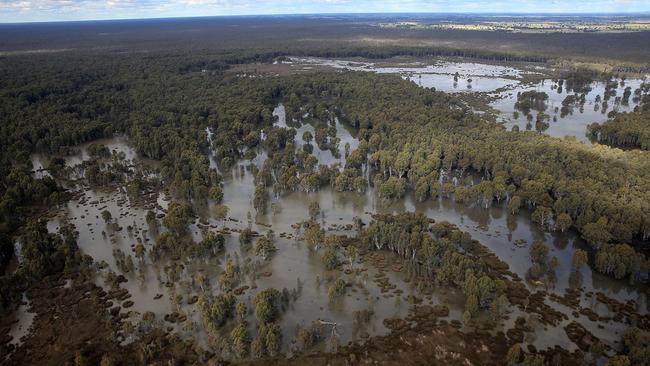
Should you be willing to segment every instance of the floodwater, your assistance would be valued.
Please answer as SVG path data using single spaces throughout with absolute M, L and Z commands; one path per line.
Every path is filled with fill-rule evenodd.
M 573 106 L 563 113 L 562 104 L 566 97 L 572 95 L 580 95 L 563 88 L 558 88 L 558 84 L 550 80 L 544 80 L 534 85 L 520 85 L 497 94 L 499 98 L 490 105 L 501 112 L 499 119 L 509 129 L 516 125 L 521 130 L 535 130 L 535 119 L 529 122 L 523 112 L 516 117 L 513 115 L 518 93 L 529 91 L 545 92 L 549 96 L 545 113 L 549 115 L 548 128 L 540 132 L 556 137 L 572 136 L 585 143 L 590 143 L 587 134 L 587 126 L 595 122 L 600 123 L 605 122 L 608 118 L 608 113 L 614 111 L 622 113 L 633 111 L 637 104 L 631 96 L 627 104 L 621 100 L 626 87 L 630 87 L 632 92 L 641 86 L 643 80 L 637 79 L 625 80 L 624 85 L 618 80 L 618 85 L 615 96 L 610 98 L 606 104 L 602 102 L 607 84 L 603 82 L 595 82 L 591 84 L 591 91 L 587 92 L 584 105 L 577 105 Z M 533 111 L 533 118 L 538 112 Z M 600 97 L 601 103 L 596 99 Z
M 338 157 L 335 157 L 331 150 L 322 150 L 313 140 L 311 143 L 313 147 L 312 155 L 318 159 L 318 164 L 327 165 L 331 165 L 338 162 L 343 166 L 346 158 L 345 149 L 347 144 L 350 152 L 357 148 L 359 143 L 358 139 L 354 137 L 352 127 L 343 125 L 336 116 L 333 127 L 336 127 L 336 137 L 339 141 L 338 146 Z M 299 121 L 292 121 L 291 126 L 287 125 L 285 107 L 281 104 L 273 110 L 273 115 L 277 120 L 273 126 L 284 128 L 293 128 L 296 130 L 294 141 L 297 147 L 301 147 L 306 144 L 302 137 L 305 132 L 309 132 L 315 137 L 315 130 L 314 126 L 308 123 L 303 123 Z M 309 122 L 309 116 L 307 113 L 304 118 Z M 294 128 L 296 124 L 300 125 L 296 128 Z
M 409 63 L 403 66 L 391 67 L 376 66 L 374 63 L 353 61 L 323 59 L 319 58 L 291 58 L 291 62 L 308 65 L 323 66 L 354 71 L 369 71 L 384 74 L 399 74 L 405 78 L 413 81 L 420 86 L 428 88 L 434 87 L 436 90 L 448 92 L 487 92 L 516 84 L 518 78 L 523 75 L 523 71 L 512 67 L 464 62 L 453 62 L 441 60 L 429 65 L 418 63 Z M 459 77 L 454 78 L 457 72 Z
M 453 76 L 448 74 L 441 74 L 417 73 L 408 75 L 408 79 L 414 82 L 418 85 L 425 88 L 434 88 L 437 90 L 448 92 L 488 92 L 502 88 L 511 87 L 517 84 L 516 80 L 494 77 L 479 77 L 475 76 L 463 78 L 459 78 L 459 80 L 454 80 Z
M 11 339 L 9 343 L 17 347 L 22 343 L 22 338 L 28 335 L 36 313 L 30 311 L 30 304 L 29 300 L 25 294 L 24 294 L 20 305 L 13 315 L 14 322 L 12 324 L 9 333 Z
M 346 69 L 354 71 L 374 71 L 380 73 L 401 73 L 399 72 L 422 73 L 453 74 L 458 73 L 465 76 L 508 77 L 516 78 L 522 76 L 522 71 L 516 68 L 500 65 L 480 64 L 472 62 L 453 62 L 440 59 L 433 64 L 428 65 L 421 62 L 410 62 L 398 67 L 386 67 L 378 66 L 371 62 L 349 61 L 345 60 L 327 59 L 311 57 L 304 58 L 292 57 L 289 62 L 310 65 L 328 66 L 340 69 Z
M 82 144 L 73 149 L 75 153 L 61 157 L 66 161 L 66 166 L 73 167 L 83 162 L 91 159 L 87 149 L 90 144 L 101 144 L 107 147 L 110 151 L 121 155 L 126 160 L 134 160 L 137 155 L 134 149 L 128 147 L 127 143 L 128 139 L 126 136 L 115 136 L 115 137 L 99 139 L 94 141 Z M 47 168 L 49 164 L 49 157 L 45 155 L 36 153 L 31 155 L 31 159 L 33 168 L 36 172 L 40 172 Z M 48 172 L 42 172 L 46 174 Z
M 218 293 L 216 278 L 224 267 L 227 258 L 231 258 L 247 270 L 238 284 L 252 287 L 237 298 L 252 310 L 254 293 L 266 288 L 286 289 L 297 295 L 280 318 L 285 352 L 298 326 L 307 326 L 313 321 L 337 322 L 341 343 L 358 340 L 360 334 L 379 335 L 389 332 L 382 323 L 385 318 L 402 317 L 408 313 L 410 294 L 424 299 L 424 304 L 446 304 L 450 309 L 449 319 L 461 319 L 464 304 L 463 295 L 457 291 L 442 289 L 430 296 L 425 296 L 405 280 L 405 274 L 385 270 L 391 284 L 397 285 L 395 290 L 383 293 L 373 277 L 379 269 L 366 262 L 353 265 L 366 271 L 359 273 L 344 274 L 328 272 L 321 262 L 322 249 L 308 248 L 307 244 L 298 239 L 291 225 L 307 219 L 309 202 L 317 201 L 321 209 L 319 221 L 328 232 L 343 235 L 355 235 L 344 228 L 356 215 L 366 222 L 371 220 L 369 213 L 422 212 L 438 221 L 448 221 L 467 231 L 507 263 L 512 271 L 524 279 L 529 268 L 528 245 L 534 240 L 543 240 L 551 249 L 550 255 L 558 258 L 557 281 L 548 291 L 562 295 L 569 286 L 570 261 L 575 248 L 587 248 L 574 233 L 545 233 L 532 223 L 526 210 L 516 216 L 509 215 L 501 205 L 488 209 L 458 205 L 450 199 L 439 199 L 419 204 L 410 193 L 402 200 L 392 203 L 383 202 L 370 188 L 366 193 L 336 192 L 329 186 L 313 193 L 295 192 L 273 198 L 267 214 L 255 214 L 252 204 L 254 185 L 249 161 L 242 160 L 224 175 L 224 202 L 230 209 L 229 218 L 222 223 L 209 216 L 213 202 L 206 207 L 196 207 L 200 217 L 190 228 L 191 235 L 198 241 L 202 237 L 199 220 L 213 229 L 228 227 L 234 231 L 249 227 L 264 235 L 270 228 L 275 232 L 277 252 L 267 261 L 240 247 L 236 231 L 227 236 L 225 253 L 211 259 L 173 261 L 166 259 L 154 261 L 147 257 L 142 263 L 134 258 L 135 270 L 124 274 L 128 281 L 120 286 L 129 290 L 134 305 L 129 308 L 134 322 L 146 311 L 154 312 L 161 325 L 164 316 L 176 311 L 189 317 L 185 324 L 172 327 L 182 336 L 204 338 L 198 306 L 186 304 L 192 296 L 198 295 L 197 274 L 204 274 L 213 286 L 207 292 Z M 145 220 L 146 209 L 131 206 L 122 190 L 103 192 L 87 189 L 84 197 L 70 202 L 48 225 L 53 232 L 67 219 L 79 230 L 79 245 L 82 251 L 92 256 L 97 263 L 105 262 L 107 266 L 97 280 L 98 284 L 108 288 L 105 278 L 108 269 L 122 275 L 113 252 L 117 249 L 132 257 L 134 244 L 139 240 L 148 248 L 154 243 L 156 230 L 149 227 Z M 647 300 L 635 287 L 598 274 L 586 266 L 581 270 L 582 286 L 586 291 L 600 291 L 613 298 L 623 301 L 635 298 L 641 305 L 641 313 L 647 312 Z M 541 328 L 526 341 L 541 348 L 559 345 L 574 349 L 561 327 L 574 319 L 570 311 L 555 302 L 548 303 L 568 314 L 570 319 L 557 327 Z M 580 316 L 577 321 L 612 346 L 626 326 L 613 321 L 603 324 Z M 327 290 L 333 278 L 339 275 L 351 284 L 342 298 L 329 300 Z M 368 325 L 359 330 L 352 322 L 352 311 L 370 308 L 374 313 Z M 171 287 L 168 270 L 172 264 L 182 264 L 180 279 Z M 585 297 L 581 301 L 598 313 L 607 314 L 606 305 L 591 302 Z M 156 213 L 163 213 L 170 199 L 161 193 L 157 198 Z M 120 229 L 107 224 L 100 218 L 103 210 L 109 210 Z M 278 127 L 286 125 L 282 108 L 275 109 Z M 253 312 L 248 314 L 251 334 L 255 334 Z M 400 260 L 386 253 L 389 268 Z M 119 140 L 120 149 L 130 149 L 125 140 Z M 261 154 L 255 159 L 261 165 L 265 156 Z M 347 259 L 340 257 L 344 267 L 348 266 Z M 520 247 L 513 244 L 518 240 L 525 243 Z M 322 161 L 332 163 L 331 156 Z M 232 324 L 223 328 L 226 333 Z M 179 294 L 181 301 L 173 301 Z
M 467 62 L 454 62 L 441 59 L 431 64 L 419 62 L 411 62 L 400 66 L 384 67 L 371 62 L 367 62 L 313 58 L 291 58 L 291 63 L 306 65 L 310 67 L 317 66 L 356 71 L 397 74 L 423 87 L 451 93 L 464 92 L 464 93 L 481 92 L 494 99 L 489 105 L 499 111 L 497 120 L 502 123 L 509 129 L 516 125 L 521 130 L 536 130 L 535 119 L 537 112 L 533 111 L 533 119 L 529 121 L 524 113 L 514 116 L 518 93 L 532 90 L 547 93 L 549 97 L 545 113 L 549 115 L 548 126 L 540 132 L 556 137 L 573 137 L 584 143 L 590 143 L 586 134 L 588 125 L 608 121 L 608 112 L 630 112 L 637 104 L 632 95 L 627 102 L 621 101 L 626 87 L 631 87 L 632 94 L 647 79 L 616 79 L 618 85 L 615 89 L 615 94 L 609 98 L 605 98 L 606 82 L 592 82 L 583 105 L 575 105 L 567 111 L 562 112 L 562 103 L 568 95 L 580 95 L 559 86 L 557 82 L 550 79 L 543 79 L 535 83 L 524 82 L 523 78 L 527 76 L 540 76 L 541 67 L 528 67 L 524 69 L 508 66 Z
M 387 268 L 375 268 L 366 257 L 353 264 L 359 272 L 345 273 L 327 271 L 321 262 L 322 248 L 309 248 L 292 225 L 308 219 L 310 202 L 318 201 L 321 211 L 318 220 L 329 233 L 352 236 L 356 234 L 344 228 L 356 216 L 367 222 L 371 221 L 370 213 L 421 212 L 437 221 L 447 221 L 468 232 L 510 266 L 510 270 L 525 278 L 531 264 L 527 249 L 533 240 L 542 240 L 551 250 L 550 255 L 558 258 L 555 282 L 546 290 L 561 295 L 570 287 L 571 259 L 575 248 L 588 248 L 574 232 L 548 234 L 530 221 L 530 212 L 523 210 L 517 217 L 509 214 L 502 203 L 487 209 L 456 204 L 451 198 L 441 198 L 420 203 L 410 194 L 395 203 L 383 202 L 370 187 L 366 193 L 336 192 L 329 186 L 317 192 L 292 192 L 280 197 L 273 195 L 267 214 L 256 214 L 252 204 L 255 188 L 251 165 L 261 166 L 267 155 L 263 150 L 252 160 L 241 160 L 228 170 L 219 170 L 224 179 L 224 203 L 229 209 L 228 219 L 219 222 L 210 215 L 215 202 L 195 207 L 198 217 L 188 230 L 195 241 L 202 240 L 202 228 L 232 230 L 226 237 L 225 252 L 209 259 L 154 260 L 147 255 L 143 261 L 135 259 L 134 245 L 141 241 L 149 250 L 159 233 L 165 230 L 162 225 L 151 227 L 144 218 L 150 208 L 160 215 L 165 213 L 170 198 L 163 193 L 157 195 L 155 205 L 146 209 L 132 205 L 122 189 L 104 191 L 78 186 L 85 194 L 69 202 L 47 225 L 52 232 L 67 221 L 74 224 L 79 233 L 78 243 L 83 252 L 92 256 L 102 269 L 96 283 L 108 289 L 107 275 L 110 271 L 124 275 L 128 281 L 120 285 L 131 293 L 130 319 L 135 323 L 144 312 L 153 312 L 159 324 L 170 326 L 182 336 L 196 338 L 208 348 L 197 304 L 188 304 L 188 300 L 204 291 L 215 294 L 219 293 L 217 279 L 229 257 L 243 269 L 237 285 L 251 287 L 236 298 L 252 309 L 254 294 L 265 288 L 286 289 L 294 295 L 281 317 L 280 324 L 283 331 L 283 350 L 287 352 L 297 328 L 319 320 L 336 323 L 341 344 L 362 339 L 362 335 L 380 335 L 388 332 L 382 321 L 387 318 L 404 316 L 409 312 L 409 296 L 423 297 L 426 304 L 446 304 L 450 309 L 449 319 L 462 319 L 464 296 L 456 290 L 440 289 L 432 294 L 423 294 L 408 281 L 405 274 L 394 270 L 401 262 L 390 253 L 385 253 Z M 571 350 L 576 348 L 561 328 L 574 319 L 608 344 L 613 345 L 627 325 L 619 322 L 593 322 L 581 315 L 577 319 L 568 308 L 547 299 L 548 304 L 568 315 L 570 319 L 555 327 L 541 327 L 526 340 L 540 349 L 559 345 Z M 648 313 L 648 304 L 644 292 L 632 285 L 603 276 L 586 266 L 580 270 L 581 285 L 585 291 L 603 292 L 608 296 L 623 302 L 634 298 L 640 305 L 640 313 Z M 267 261 L 240 246 L 237 231 L 247 227 L 263 235 L 272 229 L 275 234 L 276 253 Z M 358 145 L 355 131 L 337 120 L 332 121 L 337 130 L 339 156 L 335 157 L 330 150 L 322 150 L 314 143 L 313 153 L 321 164 L 345 163 L 345 144 L 353 151 Z M 280 104 L 273 112 L 276 127 L 296 128 L 296 146 L 303 146 L 302 134 L 306 131 L 315 132 L 307 114 L 302 121 L 287 121 L 284 107 Z M 141 161 L 124 136 L 98 141 L 133 162 Z M 486 70 L 482 77 L 501 79 L 518 85 L 519 70 L 495 67 Z M 330 301 L 326 292 L 336 276 L 344 278 L 349 285 L 344 296 Z M 557 121 L 558 126 L 580 124 L 578 116 L 584 119 L 594 117 L 586 103 L 583 114 L 577 111 Z M 550 94 L 549 110 L 565 98 L 550 83 L 533 86 Z M 19 322 L 11 335 L 25 335 L 31 322 L 24 308 L 18 311 Z M 374 314 L 366 326 L 353 325 L 352 311 L 370 309 Z M 64 157 L 70 168 L 88 159 L 85 145 L 81 145 L 77 154 Z M 608 314 L 608 307 L 582 295 L 580 304 L 604 315 Z M 494 102 L 508 114 L 507 106 L 516 100 L 516 91 L 531 87 L 519 85 L 509 91 L 509 97 Z M 471 66 L 438 64 L 426 68 L 434 70 L 447 66 L 446 71 L 472 74 Z M 47 156 L 33 155 L 32 160 L 37 174 L 46 174 Z M 120 253 L 133 257 L 134 269 L 124 273 L 118 264 Z M 383 272 L 395 289 L 383 293 L 374 276 Z M 166 322 L 162 319 L 173 312 L 186 315 L 188 319 L 182 325 Z M 202 291 L 197 280 L 199 273 L 208 278 L 210 285 Z M 250 310 L 247 318 L 251 335 L 256 335 L 254 318 Z M 114 223 L 108 224 L 100 217 L 103 210 L 111 212 Z M 587 97 L 588 101 L 604 91 L 596 85 Z M 561 135 L 552 121 L 547 133 Z M 519 313 L 518 309 L 509 309 L 512 321 Z M 641 83 L 627 80 L 627 85 L 633 88 Z M 231 321 L 222 332 L 226 334 L 235 322 Z M 463 177 L 440 174 L 456 181 Z M 211 167 L 219 169 L 217 162 L 210 158 Z M 206 128 L 206 138 L 212 139 L 212 131 Z M 372 68 L 365 64 L 345 67 Z M 344 268 L 349 266 L 346 259 L 341 256 Z M 429 76 L 442 77 L 431 70 Z M 180 277 L 174 280 L 174 268 Z M 512 327 L 511 321 L 501 327 Z

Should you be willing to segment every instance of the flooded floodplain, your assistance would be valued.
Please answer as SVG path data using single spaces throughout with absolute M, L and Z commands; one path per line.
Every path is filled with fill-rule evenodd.
M 356 235 L 350 224 L 357 217 L 367 224 L 375 213 L 420 212 L 437 221 L 447 221 L 468 232 L 508 265 L 511 271 L 523 279 L 531 266 L 527 247 L 535 240 L 540 240 L 551 248 L 550 257 L 557 257 L 556 278 L 550 285 L 540 288 L 531 282 L 525 285 L 532 291 L 542 290 L 561 297 L 571 288 L 580 287 L 579 303 L 605 318 L 611 315 L 608 306 L 593 299 L 596 292 L 621 302 L 635 300 L 641 315 L 648 312 L 646 295 L 635 286 L 600 275 L 585 266 L 579 273 L 578 285 L 571 276 L 571 259 L 575 248 L 588 248 L 575 233 L 547 233 L 532 223 L 528 212 L 511 216 L 502 205 L 487 209 L 456 204 L 451 198 L 440 198 L 423 203 L 417 202 L 411 194 L 396 202 L 384 202 L 370 187 L 365 193 L 337 192 L 329 186 L 315 192 L 293 192 L 280 196 L 273 195 L 268 213 L 257 215 L 253 205 L 255 186 L 251 166 L 260 166 L 267 156 L 260 152 L 253 160 L 240 160 L 230 169 L 222 170 L 224 203 L 230 209 L 226 219 L 218 220 L 210 214 L 216 204 L 210 201 L 205 207 L 195 206 L 197 217 L 188 230 L 197 243 L 209 230 L 225 234 L 225 252 L 207 259 L 152 258 L 151 254 L 136 260 L 135 249 L 137 242 L 151 249 L 158 235 L 166 230 L 158 219 L 154 225 L 146 219 L 148 211 L 153 211 L 158 218 L 165 216 L 170 198 L 164 191 L 155 195 L 146 207 L 131 202 L 124 189 L 97 190 L 83 185 L 77 187 L 79 194 L 49 220 L 48 227 L 53 232 L 66 223 L 72 223 L 79 233 L 78 242 L 81 250 L 92 257 L 100 270 L 96 283 L 110 292 L 112 279 L 117 275 L 122 276 L 120 288 L 128 290 L 121 299 L 121 305 L 136 325 L 145 313 L 153 313 L 159 324 L 208 348 L 213 347 L 206 334 L 196 300 L 200 291 L 218 295 L 217 279 L 230 261 L 241 269 L 237 290 L 238 301 L 253 309 L 254 295 L 267 288 L 283 289 L 289 299 L 280 319 L 283 352 L 290 353 L 295 333 L 315 322 L 336 325 L 336 343 L 345 344 L 389 332 L 384 319 L 407 317 L 413 299 L 422 299 L 424 304 L 447 306 L 449 321 L 463 319 L 464 295 L 458 290 L 444 288 L 422 292 L 403 271 L 403 261 L 389 252 L 368 253 L 353 264 L 350 271 L 327 271 L 321 259 L 323 248 L 310 248 L 295 225 L 310 217 L 309 203 L 318 202 L 320 210 L 317 220 L 327 232 L 352 237 Z M 560 303 L 547 299 L 546 303 L 555 310 L 567 314 L 566 319 L 554 326 L 537 327 L 527 337 L 525 342 L 541 349 L 559 346 L 572 351 L 577 348 L 562 329 L 574 320 L 612 347 L 627 325 L 619 320 L 591 320 L 583 315 L 577 315 Z M 343 146 L 348 143 L 353 150 L 358 144 L 352 129 L 336 121 L 339 154 L 314 146 L 313 153 L 322 164 L 344 163 L 346 155 Z M 239 233 L 248 228 L 262 236 L 272 230 L 277 251 L 268 259 L 262 258 L 240 244 Z M 139 158 L 124 136 L 100 141 L 135 168 Z M 315 130 L 308 120 L 287 122 L 283 106 L 279 105 L 274 111 L 277 127 L 297 129 L 296 144 L 300 147 L 302 132 Z M 349 286 L 342 298 L 331 299 L 327 293 L 337 278 L 343 278 Z M 29 313 L 22 309 L 11 333 L 22 336 L 30 321 Z M 76 155 L 66 158 L 66 164 L 73 166 L 88 158 L 85 145 Z M 513 306 L 508 311 L 510 320 L 497 327 L 505 332 L 522 312 Z M 354 312 L 366 310 L 372 315 L 361 325 L 353 319 Z M 255 334 L 253 313 L 246 314 L 250 333 Z M 44 166 L 43 157 L 33 156 L 36 172 Z M 445 179 L 457 183 L 463 177 L 442 173 Z M 104 211 L 110 212 L 113 218 L 109 224 L 101 217 Z M 327 350 L 334 346 L 329 342 L 318 344 L 317 349 Z M 231 323 L 221 330 L 226 335 L 235 326 Z M 125 269 L 125 257 L 134 264 Z M 346 259 L 342 258 L 343 268 L 347 268 Z
M 627 88 L 632 91 L 637 90 L 643 85 L 644 80 L 638 79 L 624 80 L 615 80 L 616 87 L 607 90 L 608 83 L 599 81 L 591 83 L 585 94 L 585 102 L 580 104 L 566 104 L 567 98 L 575 97 L 579 98 L 582 94 L 560 87 L 556 81 L 546 79 L 534 85 L 522 84 L 510 89 L 498 93 L 495 101 L 490 105 L 501 112 L 499 119 L 509 130 L 516 126 L 521 130 L 536 130 L 535 121 L 516 109 L 517 94 L 532 91 L 548 94 L 548 98 L 544 112 L 548 117 L 543 126 L 542 132 L 555 137 L 571 136 L 585 143 L 590 143 L 587 134 L 587 127 L 593 123 L 601 123 L 607 121 L 609 113 L 614 112 L 620 113 L 633 111 L 639 101 L 633 98 L 626 101 L 622 99 Z M 610 97 L 603 98 L 607 93 L 611 93 Z
M 291 58 L 289 62 L 308 68 L 323 67 L 345 70 L 394 74 L 398 74 L 422 87 L 431 88 L 450 93 L 481 93 L 491 99 L 490 106 L 499 112 L 497 118 L 506 128 L 511 129 L 515 126 L 521 130 L 535 130 L 556 137 L 573 137 L 584 143 L 590 143 L 587 134 L 587 126 L 593 123 L 602 123 L 606 121 L 610 112 L 630 112 L 639 104 L 639 98 L 634 98 L 635 92 L 647 85 L 647 76 L 643 78 L 614 78 L 609 82 L 595 81 L 579 92 L 563 86 L 561 82 L 549 77 L 553 70 L 538 66 L 524 65 L 516 67 L 472 62 L 452 61 L 443 59 L 429 62 L 404 62 L 395 66 L 386 66 L 372 62 L 339 60 L 312 58 Z M 519 94 L 530 91 L 546 93 L 548 97 L 543 110 L 527 114 L 517 109 L 516 105 Z M 538 112 L 544 112 L 543 124 L 535 124 Z M 578 101 L 584 93 L 584 100 L 577 103 L 567 97 L 574 97 Z
M 374 214 L 421 213 L 435 222 L 448 222 L 468 233 L 506 264 L 513 275 L 526 280 L 531 266 L 529 248 L 533 241 L 541 241 L 548 247 L 556 265 L 550 282 L 524 281 L 527 291 L 542 294 L 543 305 L 563 315 L 559 322 L 530 328 L 523 343 L 542 350 L 558 346 L 570 351 L 579 348 L 565 329 L 575 323 L 613 348 L 630 321 L 614 317 L 612 307 L 596 298 L 600 296 L 621 303 L 632 303 L 639 315 L 649 314 L 645 288 L 609 278 L 584 265 L 577 273 L 571 269 L 575 249 L 590 249 L 575 232 L 548 232 L 533 223 L 527 209 L 516 215 L 510 214 L 503 203 L 488 209 L 456 203 L 451 195 L 419 203 L 411 192 L 393 203 L 381 199 L 371 186 L 364 193 L 338 192 L 328 185 L 315 192 L 272 193 L 267 213 L 258 213 L 254 206 L 255 174 L 269 156 L 261 148 L 252 159 L 241 159 L 228 168 L 221 168 L 211 152 L 209 165 L 222 175 L 223 204 L 229 209 L 222 219 L 212 214 L 219 204 L 211 200 L 193 207 L 195 215 L 187 234 L 196 244 L 214 232 L 225 236 L 224 250 L 209 257 L 154 256 L 155 243 L 167 230 L 162 223 L 172 200 L 169 191 L 150 192 L 145 202 L 132 202 L 124 185 L 101 189 L 89 186 L 84 180 L 84 163 L 93 159 L 88 147 L 102 145 L 109 149 L 111 158 L 131 170 L 157 177 L 159 164 L 140 157 L 124 135 L 81 145 L 62 158 L 67 180 L 53 174 L 75 197 L 49 218 L 48 229 L 54 233 L 65 224 L 75 225 L 80 250 L 93 258 L 98 275 L 94 282 L 111 294 L 134 328 L 142 327 L 143 318 L 211 350 L 220 345 L 207 330 L 198 298 L 222 294 L 218 279 L 232 267 L 237 268 L 234 294 L 247 309 L 240 320 L 255 335 L 255 295 L 272 287 L 282 292 L 283 302 L 279 323 L 282 333 L 281 350 L 288 355 L 295 351 L 295 336 L 315 323 L 326 328 L 327 340 L 307 350 L 333 350 L 338 346 L 389 333 L 386 319 L 407 318 L 415 303 L 445 308 L 445 319 L 461 324 L 466 296 L 458 289 L 442 287 L 433 289 L 419 287 L 407 272 L 403 260 L 389 251 L 367 252 L 352 262 L 338 252 L 341 269 L 328 270 L 322 260 L 324 248 L 308 246 L 301 223 L 313 216 L 312 205 L 318 203 L 317 222 L 329 233 L 353 239 L 357 234 L 352 224 L 356 219 L 369 224 Z M 537 130 L 556 137 L 572 136 L 586 143 L 585 130 L 590 123 L 606 121 L 609 111 L 631 111 L 637 99 L 620 97 L 642 87 L 644 80 L 615 80 L 616 85 L 595 81 L 582 94 L 583 102 L 567 107 L 567 97 L 577 96 L 555 80 L 540 77 L 540 69 L 446 61 L 387 66 L 364 62 L 291 57 L 290 62 L 305 68 L 318 67 L 397 74 L 423 87 L 452 92 L 474 92 L 490 96 L 491 106 L 499 111 L 498 120 L 508 128 L 533 129 L 530 114 L 520 113 L 516 106 L 519 93 L 533 91 L 548 94 L 544 109 L 536 112 L 549 114 L 546 128 Z M 307 148 L 321 165 L 343 168 L 348 153 L 360 146 L 355 130 L 334 118 L 324 127 L 333 129 L 327 147 L 307 142 L 323 125 L 305 113 L 300 120 L 288 120 L 284 105 L 280 104 L 273 110 L 274 128 L 295 129 L 294 145 L 301 150 Z M 15 345 L 27 334 L 34 315 L 30 311 L 27 297 L 16 313 L 10 334 Z M 272 256 L 260 256 L 241 242 L 242 231 L 272 238 L 276 249 Z M 493 331 L 507 332 L 517 327 L 515 319 L 533 316 L 510 305 L 504 318 Z M 52 157 L 36 154 L 31 156 L 35 176 L 50 175 Z M 441 183 L 480 182 L 481 176 L 470 177 L 440 170 Z M 343 296 L 332 298 L 331 290 L 341 278 L 346 284 Z M 229 321 L 216 333 L 225 340 L 236 322 Z M 576 296 L 574 308 L 561 299 Z M 121 341 L 131 342 L 138 332 L 133 331 Z M 206 126 L 206 139 L 212 141 L 214 133 Z M 137 247 L 144 247 L 146 254 L 137 254 Z M 540 81 L 525 81 L 534 74 Z M 591 309 L 585 314 L 574 309 Z

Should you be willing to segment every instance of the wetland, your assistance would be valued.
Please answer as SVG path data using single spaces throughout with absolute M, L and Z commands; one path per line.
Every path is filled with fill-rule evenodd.
M 648 299 L 650 216 L 650 163 L 639 126 L 648 114 L 650 83 L 644 71 L 605 71 L 531 57 L 436 50 L 377 48 L 263 48 L 259 43 L 194 49 L 190 55 L 171 48 L 141 50 L 137 41 L 129 45 L 46 54 L 3 54 L 6 83 L 0 84 L 2 103 L 0 241 L 2 251 L 0 364 L 358 364 L 445 364 L 604 365 L 620 358 L 642 366 L 650 347 L 650 306 Z M 616 134 L 621 125 L 642 137 Z

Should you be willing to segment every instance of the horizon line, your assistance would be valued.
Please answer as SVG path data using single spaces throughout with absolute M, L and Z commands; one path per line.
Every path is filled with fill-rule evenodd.
M 455 15 L 516 16 L 520 17 L 533 16 L 563 16 L 567 17 L 588 16 L 608 16 L 613 17 L 620 16 L 641 15 L 650 16 L 650 10 L 646 11 L 616 12 L 504 12 L 402 12 L 332 12 L 312 13 L 308 12 L 302 13 L 261 13 L 218 15 L 177 16 L 147 17 L 99 18 L 78 19 L 70 20 L 38 20 L 17 22 L 7 21 L 0 21 L 0 25 L 56 24 L 69 23 L 104 22 L 119 21 L 135 21 L 158 20 L 189 19 L 233 18 L 271 17 L 314 16 L 353 16 L 406 15 L 410 16 L 417 15 Z

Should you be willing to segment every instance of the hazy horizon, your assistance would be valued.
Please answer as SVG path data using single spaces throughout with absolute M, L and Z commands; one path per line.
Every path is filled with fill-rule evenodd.
M 428 1 L 416 0 L 397 1 L 393 0 L 362 0 L 358 1 L 344 0 L 298 0 L 281 2 L 273 0 L 262 0 L 254 2 L 223 0 L 0 0 L 0 23 L 57 22 L 72 21 L 124 20 L 179 18 L 245 16 L 335 15 L 345 15 L 416 14 L 423 15 L 448 14 L 528 16 L 537 15 L 625 15 L 650 13 L 650 2 L 643 0 L 597 0 L 593 1 L 577 0 L 554 0 L 550 1 L 528 0 L 521 1 L 507 0 L 490 1 L 486 0 L 463 0 L 459 1 L 441 0 Z
M 650 17 L 650 10 L 648 11 L 616 12 L 582 12 L 578 13 L 574 12 L 551 13 L 535 12 L 527 13 L 513 12 L 509 13 L 505 12 L 368 12 L 328 13 L 324 12 L 318 13 L 293 13 L 259 14 L 207 15 L 192 15 L 137 17 L 98 18 L 78 19 L 29 20 L 21 21 L 4 21 L 0 20 L 0 24 L 26 24 L 49 23 L 67 23 L 127 21 L 167 20 L 225 18 L 256 18 L 307 17 L 311 16 L 318 17 L 361 17 L 365 16 L 372 17 L 388 16 L 401 17 L 421 17 L 423 18 L 437 16 L 441 17 L 450 16 L 470 16 L 519 17 L 523 18 L 546 17 L 614 17 L 618 16 L 625 17 L 635 16 Z

